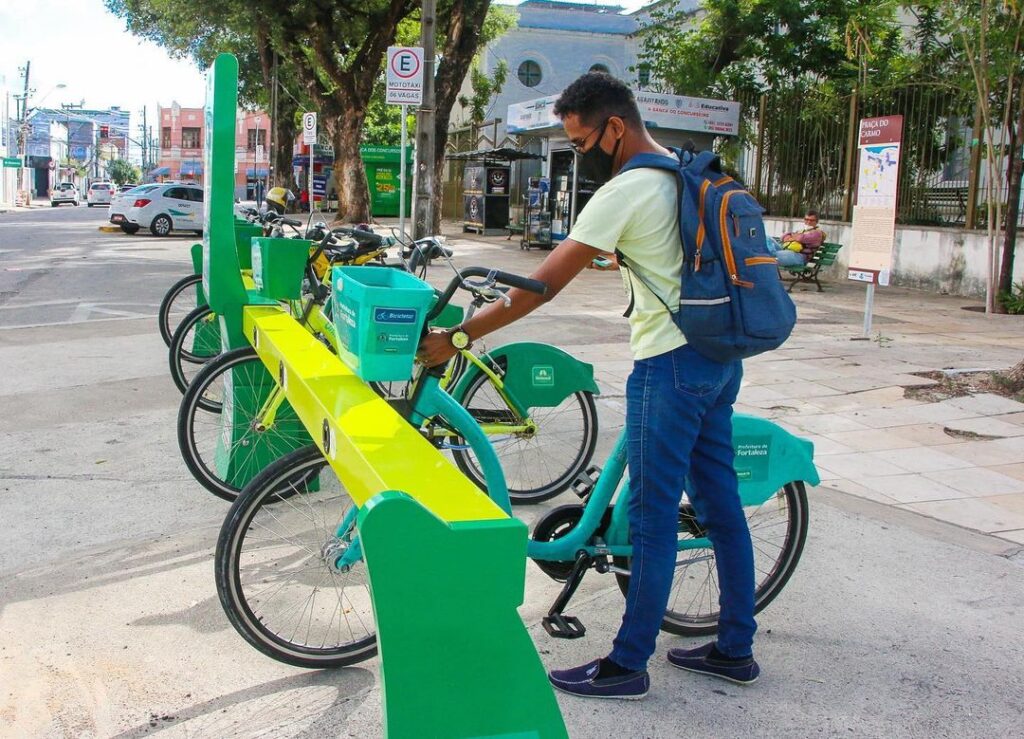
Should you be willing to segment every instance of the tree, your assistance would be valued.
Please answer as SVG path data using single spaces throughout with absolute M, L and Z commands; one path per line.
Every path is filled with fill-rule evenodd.
M 117 159 L 110 162 L 107 166 L 107 170 L 111 178 L 116 185 L 120 186 L 126 183 L 136 183 L 140 182 L 141 174 L 139 169 L 126 160 L 122 159 Z

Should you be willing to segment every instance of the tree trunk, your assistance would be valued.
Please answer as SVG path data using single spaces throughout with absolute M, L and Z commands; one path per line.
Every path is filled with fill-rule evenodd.
M 1005 215 L 1004 239 L 998 287 L 998 292 L 1009 294 L 1012 290 L 1012 282 L 1019 213 L 1022 181 L 1024 174 L 1024 152 L 1021 147 L 1024 143 L 1024 79 L 1018 87 L 1018 105 L 1016 126 L 1011 128 L 1009 149 L 1011 158 L 1007 170 L 1007 207 Z M 1000 301 L 997 306 L 997 312 L 1006 313 L 1005 309 Z
M 1009 370 L 1006 375 L 1007 379 L 1017 387 L 1024 387 L 1024 359 L 1023 359 Z
M 294 143 L 297 133 L 294 118 L 297 108 L 293 105 L 285 107 L 279 99 L 278 108 L 278 117 L 274 122 L 274 133 L 275 149 L 273 153 L 274 161 L 274 172 L 273 185 L 284 187 L 297 194 L 299 190 L 294 177 L 294 170 L 292 164 Z
M 370 220 L 370 205 L 368 185 L 360 151 L 361 135 L 364 117 L 362 113 L 352 112 L 346 115 L 324 116 L 332 125 L 327 129 L 335 148 L 334 178 L 338 194 L 338 207 L 337 220 L 348 222 L 365 222 Z
M 435 147 L 434 158 L 435 188 L 432 194 L 434 221 L 430 228 L 432 234 L 440 233 L 440 225 L 443 206 L 443 178 L 446 149 L 451 112 L 479 46 L 480 32 L 490 6 L 490 0 L 454 0 L 446 23 L 438 23 L 447 28 L 443 49 L 435 78 Z

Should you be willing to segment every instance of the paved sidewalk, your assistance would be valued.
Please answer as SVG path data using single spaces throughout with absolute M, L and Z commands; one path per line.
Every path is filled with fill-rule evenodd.
M 932 402 L 904 398 L 905 388 L 935 383 L 914 373 L 937 370 L 1006 369 L 1024 357 L 1024 316 L 987 316 L 977 311 L 983 304 L 980 300 L 898 288 L 877 288 L 871 339 L 862 339 L 865 287 L 830 276 L 823 294 L 800 286 L 793 291 L 800 318 L 793 336 L 782 349 L 749 360 L 737 410 L 766 417 L 815 442 L 816 461 L 825 487 L 999 537 L 1009 543 L 1024 545 L 1024 404 L 997 395 L 983 394 Z M 621 402 L 630 365 L 626 321 L 621 316 L 627 302 L 617 273 L 587 271 L 531 320 L 532 330 L 550 325 L 553 342 L 595 365 L 605 404 Z M 448 232 L 460 263 L 476 262 L 528 274 L 548 253 L 540 250 L 520 251 L 517 240 L 460 234 L 455 226 Z M 575 322 L 571 334 L 559 337 L 556 325 L 562 320 Z

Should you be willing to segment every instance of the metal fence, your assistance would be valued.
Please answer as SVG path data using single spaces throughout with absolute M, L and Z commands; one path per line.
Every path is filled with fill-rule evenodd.
M 771 215 L 794 217 L 813 207 L 825 218 L 850 221 L 852 211 L 859 119 L 866 117 L 903 114 L 904 123 L 896 222 L 903 224 L 984 228 L 987 214 L 985 204 L 987 178 L 975 129 L 979 127 L 972 101 L 936 85 L 908 85 L 863 99 L 812 89 L 797 89 L 740 98 L 742 113 L 741 137 L 722 146 L 721 153 Z M 1005 172 L 996 184 L 999 199 L 1006 203 Z M 1016 225 L 1024 228 L 1024 212 Z

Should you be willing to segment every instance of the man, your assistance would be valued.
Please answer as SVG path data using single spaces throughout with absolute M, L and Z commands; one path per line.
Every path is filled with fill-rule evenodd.
M 819 249 L 824 242 L 826 235 L 820 228 L 818 222 L 818 212 L 814 210 L 807 210 L 804 219 L 805 228 L 797 232 L 788 232 L 780 238 L 781 246 L 771 238 L 768 242 L 769 248 L 773 253 L 780 266 L 802 266 L 806 264 L 808 259 Z
M 721 615 L 718 641 L 696 649 L 672 649 L 667 658 L 677 667 L 748 684 L 760 673 L 752 655 L 754 584 L 752 545 L 738 494 L 731 440 L 731 414 L 742 376 L 741 362 L 721 364 L 706 359 L 689 347 L 664 305 L 679 304 L 682 251 L 678 227 L 678 194 L 675 175 L 665 170 L 638 169 L 614 176 L 632 156 L 643 153 L 670 154 L 648 135 L 630 90 L 620 81 L 604 73 L 591 72 L 576 80 L 562 93 L 554 108 L 578 157 L 579 173 L 603 185 L 581 212 L 568 238 L 547 257 L 532 277 L 549 285 L 546 297 L 511 289 L 511 307 L 496 302 L 459 327 L 474 340 L 524 316 L 555 295 L 595 258 L 618 250 L 628 259 L 624 282 L 632 289 L 633 309 L 629 317 L 634 367 L 627 384 L 628 459 L 631 495 L 629 513 L 633 557 L 624 617 L 610 655 L 578 667 L 549 673 L 554 687 L 579 696 L 641 699 L 649 689 L 647 666 L 669 598 L 675 566 L 679 504 L 687 475 L 694 484 L 686 491 L 714 546 L 719 577 Z M 453 356 L 452 330 L 429 334 L 420 345 L 420 361 L 431 367 Z

